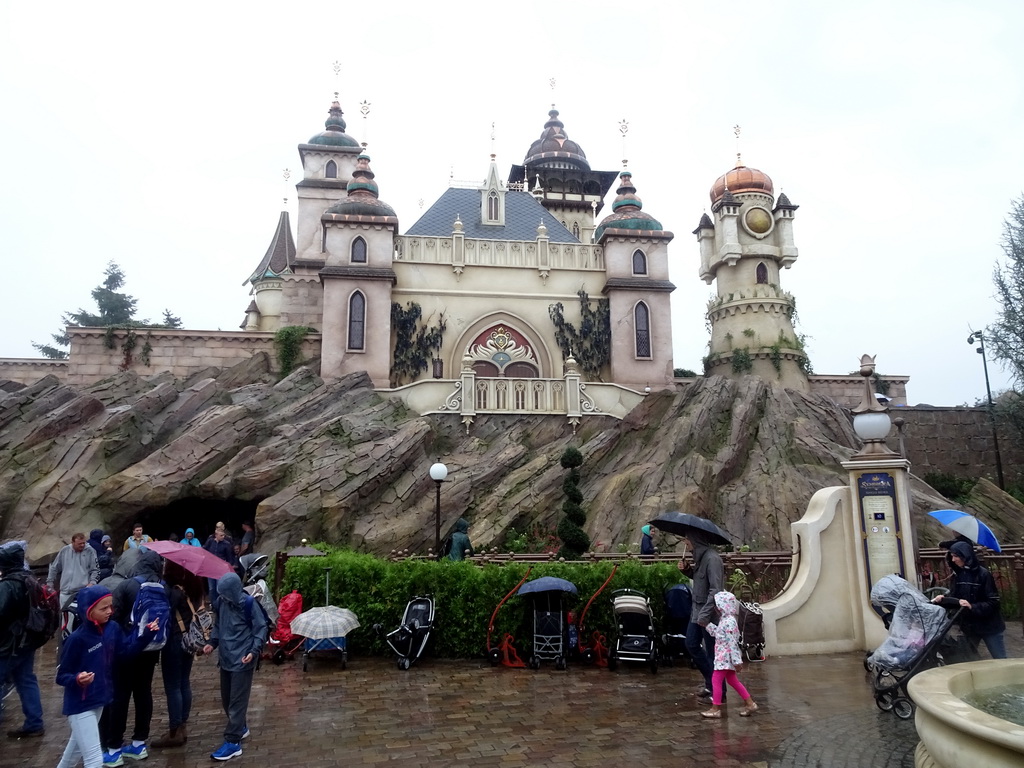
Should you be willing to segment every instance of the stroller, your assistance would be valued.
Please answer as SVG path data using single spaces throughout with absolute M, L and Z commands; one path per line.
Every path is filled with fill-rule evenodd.
M 666 662 L 670 665 L 674 664 L 677 660 L 687 660 L 692 666 L 692 660 L 686 648 L 686 630 L 689 623 L 692 605 L 692 594 L 689 586 L 685 584 L 677 584 L 666 589 L 663 595 L 665 607 L 665 626 L 666 632 L 661 637 Z
M 962 609 L 958 608 L 952 615 L 948 615 L 946 609 L 929 601 L 922 593 L 900 576 L 888 575 L 879 580 L 871 590 L 871 601 L 889 617 L 889 636 L 867 659 L 866 665 L 874 673 L 872 681 L 876 705 L 883 711 L 892 711 L 901 719 L 911 719 L 916 708 L 907 691 L 907 684 L 915 674 L 929 668 L 977 658 L 977 654 L 964 639 L 949 636 Z
M 567 612 L 565 602 L 565 594 L 577 594 L 576 586 L 566 580 L 553 577 L 541 577 L 525 584 L 516 592 L 531 601 L 533 624 L 533 645 L 532 654 L 528 662 L 531 669 L 538 670 L 542 660 L 554 660 L 556 670 L 565 670 L 567 666 L 568 640 Z
M 399 670 L 408 670 L 412 664 L 421 657 L 429 639 L 435 616 L 435 605 L 431 596 L 418 596 L 410 600 L 406 607 L 399 627 L 385 636 L 385 641 L 399 657 L 397 663 Z
M 652 674 L 657 673 L 659 656 L 655 631 L 653 615 L 648 597 L 640 591 L 629 589 L 618 589 L 613 591 L 612 608 L 616 618 L 617 628 L 617 637 L 608 657 L 608 669 L 614 671 L 618 665 L 618 660 L 647 663 Z

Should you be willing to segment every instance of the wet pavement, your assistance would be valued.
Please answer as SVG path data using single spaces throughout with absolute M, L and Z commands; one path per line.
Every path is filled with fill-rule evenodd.
M 655 676 L 643 665 L 623 665 L 616 671 L 573 665 L 563 673 L 546 664 L 539 671 L 493 668 L 484 660 L 457 661 L 425 659 L 407 671 L 398 670 L 393 660 L 358 656 L 359 632 L 349 638 L 352 653 L 345 671 L 332 651 L 311 655 L 307 673 L 302 670 L 301 655 L 279 667 L 267 661 L 256 675 L 249 714 L 251 738 L 243 742 L 244 754 L 230 763 L 255 766 L 460 766 L 551 766 L 557 768 L 622 765 L 655 766 L 762 766 L 766 768 L 910 768 L 917 739 L 913 723 L 877 710 L 859 653 L 775 658 L 747 666 L 739 676 L 761 707 L 752 718 L 738 717 L 739 701 L 728 702 L 724 719 L 712 722 L 699 717 L 703 707 L 692 694 L 700 681 L 695 669 L 663 666 Z M 219 706 L 218 675 L 213 659 L 198 660 L 193 671 L 194 703 L 186 747 L 151 751 L 146 768 L 214 766 L 209 754 L 221 744 L 224 719 Z M 37 660 L 47 725 L 43 739 L 0 740 L 0 767 L 44 768 L 57 765 L 70 731 L 60 712 L 61 692 L 43 666 L 51 660 L 46 648 Z M 157 670 L 152 738 L 166 728 L 166 710 Z M 1021 626 L 1016 622 L 1006 629 L 1010 656 L 1024 656 Z M 6 700 L 3 730 L 21 725 L 17 694 Z

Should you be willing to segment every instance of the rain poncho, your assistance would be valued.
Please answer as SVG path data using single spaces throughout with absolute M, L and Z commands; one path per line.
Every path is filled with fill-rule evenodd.
M 451 537 L 451 549 L 448 555 L 449 559 L 455 561 L 462 561 L 465 557 L 473 555 L 473 550 L 468 533 L 469 524 L 464 518 L 460 518 L 455 525 L 455 530 Z
M 868 662 L 889 669 L 908 667 L 928 644 L 944 633 L 949 626 L 945 609 L 930 602 L 925 595 L 900 576 L 888 575 L 879 580 L 871 590 L 871 602 L 892 614 L 888 637 L 869 657 Z

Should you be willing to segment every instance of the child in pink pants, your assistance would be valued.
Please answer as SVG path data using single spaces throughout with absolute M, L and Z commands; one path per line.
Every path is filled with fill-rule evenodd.
M 758 708 L 747 690 L 738 679 L 737 674 L 743 668 L 743 658 L 739 642 L 740 636 L 737 618 L 739 611 L 739 605 L 735 596 L 726 590 L 715 594 L 715 603 L 722 618 L 717 625 L 712 623 L 707 625 L 707 630 L 715 639 L 714 668 L 712 679 L 712 705 L 710 709 L 701 713 L 704 718 L 722 718 L 721 706 L 727 682 L 744 700 L 744 707 L 740 713 L 740 717 L 747 717 L 754 713 Z

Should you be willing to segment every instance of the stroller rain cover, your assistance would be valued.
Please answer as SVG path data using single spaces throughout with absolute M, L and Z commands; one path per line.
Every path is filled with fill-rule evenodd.
M 899 576 L 889 575 L 879 580 L 871 589 L 871 602 L 892 612 L 888 638 L 868 657 L 868 662 L 889 669 L 903 668 L 910 664 L 927 645 L 945 632 L 947 628 L 947 615 L 945 609 L 929 601 L 923 593 Z

